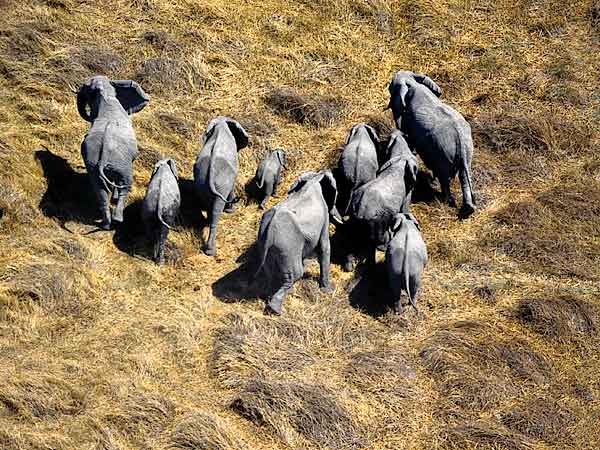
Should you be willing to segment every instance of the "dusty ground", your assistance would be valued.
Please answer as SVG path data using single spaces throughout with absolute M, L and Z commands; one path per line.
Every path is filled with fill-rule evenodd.
M 0 0 L 0 437 L 1 449 L 381 449 L 600 449 L 600 291 L 600 144 L 599 131 L 600 3 L 588 1 L 344 0 L 300 1 Z M 281 145 L 291 157 L 284 188 L 303 171 L 334 165 L 349 127 L 364 120 L 384 131 L 392 125 L 386 112 L 388 80 L 400 67 L 429 74 L 444 90 L 444 100 L 459 109 L 473 125 L 476 150 L 473 168 L 479 211 L 462 223 L 454 211 L 425 195 L 414 207 L 431 254 L 420 302 L 422 317 L 408 311 L 401 317 L 386 312 L 387 290 L 381 269 L 371 274 L 362 267 L 349 275 L 333 264 L 334 294 L 320 294 L 315 280 L 316 262 L 288 300 L 283 318 L 263 317 L 262 302 L 248 294 L 241 280 L 261 214 L 243 190 L 264 152 Z M 78 148 L 86 130 L 69 89 L 94 73 L 139 81 L 152 97 L 150 105 L 133 119 L 141 148 L 124 226 L 114 232 L 95 232 L 96 212 Z M 192 167 L 206 122 L 220 113 L 239 119 L 251 135 L 251 146 L 241 152 L 240 209 L 222 219 L 216 259 L 202 254 L 201 222 L 190 192 Z M 149 259 L 136 214 L 154 163 L 162 155 L 177 158 L 184 200 L 181 224 L 170 236 L 167 267 L 158 268 Z

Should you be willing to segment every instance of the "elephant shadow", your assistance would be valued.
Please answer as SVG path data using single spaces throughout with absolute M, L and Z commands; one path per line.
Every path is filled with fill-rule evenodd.
M 86 173 L 79 173 L 74 170 L 67 160 L 46 149 L 35 151 L 35 157 L 40 163 L 47 182 L 47 189 L 39 204 L 39 208 L 45 216 L 56 219 L 60 222 L 64 229 L 67 221 L 76 221 L 88 225 L 95 224 L 95 220 L 99 218 L 97 206 L 97 200 Z
M 255 243 L 249 247 L 237 258 L 236 262 L 240 264 L 237 268 L 222 277 L 212 284 L 212 294 L 224 303 L 231 303 L 256 300 L 258 298 L 263 296 L 261 292 L 258 292 L 258 285 L 257 281 L 262 281 L 262 276 L 257 280 L 253 280 L 252 277 L 257 267 L 258 260 Z
M 183 178 L 179 178 L 178 183 L 181 197 L 181 201 L 178 222 L 177 226 L 193 230 L 197 238 L 202 243 L 203 247 L 206 243 L 203 237 L 202 231 L 208 224 L 208 219 L 202 214 L 207 214 L 202 212 L 203 208 L 196 193 L 193 180 Z
M 261 200 L 261 193 L 253 177 L 249 180 L 248 180 L 244 186 L 244 191 L 248 199 L 248 204 L 254 203 L 259 204 Z
M 442 193 L 434 188 L 435 179 L 431 173 L 427 170 L 419 170 L 411 199 L 412 203 L 430 203 L 436 200 L 442 200 Z
M 146 235 L 145 230 L 141 218 L 141 214 L 142 200 L 138 199 L 127 205 L 123 212 L 123 222 L 115 226 L 115 231 L 113 237 L 113 242 L 118 249 L 132 256 L 140 256 L 146 258 L 151 258 L 152 254 L 149 240 Z
M 374 266 L 370 266 L 366 264 L 359 265 L 356 270 L 356 278 L 350 287 L 349 298 L 349 302 L 352 307 L 375 318 L 385 315 L 388 310 L 393 307 L 393 300 L 391 297 L 385 262 L 379 262 Z

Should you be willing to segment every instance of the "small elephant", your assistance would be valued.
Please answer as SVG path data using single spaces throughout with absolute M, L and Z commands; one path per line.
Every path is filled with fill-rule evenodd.
M 339 194 L 338 201 L 338 208 L 342 215 L 347 215 L 349 207 L 351 195 L 355 189 L 375 178 L 379 167 L 378 159 L 380 143 L 379 138 L 375 130 L 370 126 L 364 123 L 360 123 L 352 127 L 348 136 L 342 153 L 338 162 L 338 174 L 337 178 Z
M 395 216 L 400 212 L 409 212 L 411 193 L 415 185 L 418 168 L 417 161 L 400 132 L 393 132 L 386 151 L 390 159 L 382 165 L 377 174 L 376 178 L 358 188 L 353 192 L 350 203 L 350 219 L 346 223 L 351 229 L 356 238 L 354 242 L 354 248 L 348 256 L 344 267 L 346 271 L 351 271 L 354 253 L 366 254 L 370 262 L 374 264 L 376 248 L 384 249 L 389 239 L 387 231 Z
M 158 264 L 164 264 L 164 246 L 168 236 L 169 231 L 173 226 L 178 215 L 181 202 L 181 197 L 178 182 L 178 174 L 176 164 L 173 159 L 164 159 L 155 164 L 152 176 L 145 196 L 142 204 L 141 215 L 148 236 L 152 239 L 154 247 L 153 255 L 154 261 Z
M 101 228 L 107 230 L 111 228 L 111 222 L 123 222 L 123 210 L 133 182 L 133 162 L 138 155 L 137 142 L 131 121 L 130 115 L 143 109 L 149 103 L 149 98 L 138 84 L 130 80 L 110 80 L 104 76 L 93 76 L 82 85 L 77 94 L 77 104 L 78 112 L 84 120 L 91 122 L 91 126 L 81 145 L 81 151 L 88 175 L 99 201 L 102 218 Z M 111 196 L 117 203 L 111 218 L 110 207 Z
M 391 108 L 398 128 L 405 133 L 409 146 L 417 151 L 426 165 L 440 182 L 443 197 L 451 206 L 455 206 L 455 200 L 450 188 L 450 182 L 458 172 L 463 194 L 463 203 L 460 214 L 464 217 L 470 216 L 475 210 L 470 169 L 474 149 L 470 125 L 459 112 L 440 101 L 442 89 L 427 76 L 407 71 L 398 71 L 389 85 L 390 99 L 389 108 Z
M 394 300 L 394 306 L 397 312 L 402 312 L 401 292 L 405 291 L 414 309 L 418 312 L 416 301 L 421 282 L 421 277 L 428 260 L 426 245 L 421 234 L 418 222 L 412 214 L 401 213 L 396 216 L 395 221 L 389 232 L 392 236 L 387 247 L 385 258 L 391 288 Z
M 220 116 L 210 121 L 206 130 L 202 137 L 203 147 L 198 156 L 194 166 L 194 181 L 195 189 L 203 209 L 208 212 L 209 228 L 210 226 L 209 238 L 204 251 L 208 255 L 213 257 L 216 253 L 217 226 L 222 212 L 233 212 L 235 200 L 235 185 L 239 167 L 239 161 L 238 152 L 247 146 L 249 141 L 248 134 L 238 122 L 230 118 Z
M 257 169 L 254 179 L 255 184 L 258 188 L 259 194 L 261 199 L 260 208 L 264 210 L 269 197 L 277 195 L 277 189 L 281 181 L 283 169 L 287 169 L 286 162 L 286 153 L 281 149 L 277 149 L 271 153 L 261 161 Z
M 257 242 L 259 266 L 253 278 L 255 280 L 262 270 L 265 273 L 270 286 L 277 289 L 267 302 L 265 313 L 281 315 L 283 301 L 295 282 L 304 275 L 304 260 L 316 252 L 319 258 L 320 270 L 319 284 L 323 290 L 331 290 L 329 277 L 330 261 L 329 216 L 338 221 L 342 221 L 335 205 L 337 194 L 336 183 L 330 171 L 308 172 L 299 177 L 290 189 L 286 199 L 263 214 L 260 225 Z

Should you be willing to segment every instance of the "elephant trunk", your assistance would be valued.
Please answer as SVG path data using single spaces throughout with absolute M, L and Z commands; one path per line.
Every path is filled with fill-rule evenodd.
M 91 122 L 91 117 L 86 110 L 86 106 L 88 106 L 89 102 L 87 91 L 86 87 L 84 86 L 77 92 L 77 105 L 78 111 L 81 117 L 86 121 Z

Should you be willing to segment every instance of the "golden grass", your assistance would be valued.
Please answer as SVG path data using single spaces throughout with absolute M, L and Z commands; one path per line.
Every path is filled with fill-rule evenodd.
M 598 327 L 600 263 L 598 87 L 598 1 L 329 0 L 321 1 L 128 0 L 85 2 L 70 0 L 0 0 L 0 283 L 0 449 L 247 449 L 328 448 L 410 449 L 599 449 Z M 367 121 L 386 139 L 393 125 L 387 106 L 387 85 L 394 71 L 403 68 L 427 73 L 443 88 L 445 101 L 459 109 L 472 124 L 476 151 L 472 169 L 479 211 L 465 222 L 426 193 L 415 207 L 430 254 L 420 301 L 422 316 L 387 313 L 384 268 L 347 274 L 333 263 L 334 294 L 321 294 L 316 284 L 317 264 L 309 264 L 308 277 L 297 284 L 282 318 L 263 317 L 261 301 L 246 288 L 246 271 L 261 214 L 243 190 L 266 152 L 281 146 L 289 155 L 280 196 L 301 172 L 334 166 L 350 126 Z M 87 125 L 79 118 L 70 88 L 94 73 L 138 80 L 152 96 L 150 105 L 133 119 L 141 148 L 123 228 L 110 233 L 93 233 L 96 211 L 78 149 Z M 251 135 L 251 146 L 240 153 L 238 212 L 222 217 L 217 258 L 208 258 L 200 251 L 205 233 L 191 191 L 192 168 L 206 123 L 220 113 L 238 119 Z M 167 155 L 176 158 L 180 170 L 183 203 L 180 225 L 169 235 L 168 265 L 158 268 L 150 260 L 137 215 L 154 162 Z

